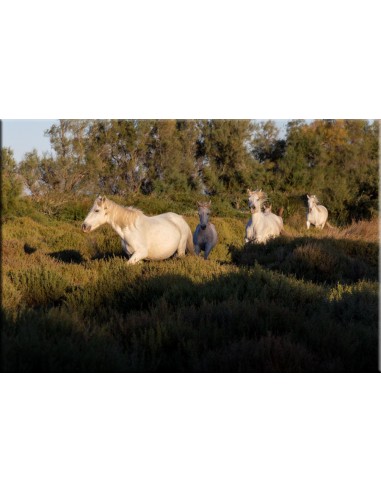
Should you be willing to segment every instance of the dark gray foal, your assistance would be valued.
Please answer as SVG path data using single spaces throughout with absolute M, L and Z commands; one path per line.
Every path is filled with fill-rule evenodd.
M 216 245 L 218 238 L 215 226 L 211 223 L 209 221 L 211 203 L 210 201 L 207 203 L 197 203 L 198 207 L 198 211 L 200 222 L 197 226 L 193 236 L 194 249 L 196 255 L 199 255 L 201 251 L 204 251 L 204 259 L 206 260 L 212 249 Z

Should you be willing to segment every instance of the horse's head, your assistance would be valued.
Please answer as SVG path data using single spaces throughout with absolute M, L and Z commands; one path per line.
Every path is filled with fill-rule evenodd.
M 266 194 L 261 190 L 257 190 L 253 191 L 249 189 L 247 190 L 249 195 L 248 200 L 248 204 L 250 208 L 255 208 L 260 209 L 262 204 L 267 198 Z
M 314 206 L 318 204 L 319 202 L 318 197 L 317 199 L 316 195 L 311 195 L 310 197 L 307 193 L 308 206 L 310 210 L 313 206 Z
M 210 216 L 211 201 L 207 202 L 197 202 L 198 208 L 198 213 L 200 220 L 200 225 L 202 230 L 205 230 Z
M 105 196 L 99 196 L 95 201 L 90 211 L 84 221 L 82 225 L 82 232 L 90 232 L 94 230 L 105 223 L 107 220 L 108 209 L 107 204 L 107 200 Z

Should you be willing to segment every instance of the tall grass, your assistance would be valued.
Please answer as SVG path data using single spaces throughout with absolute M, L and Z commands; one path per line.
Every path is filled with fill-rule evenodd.
M 378 295 L 378 228 L 375 222 L 358 224 L 339 230 L 307 231 L 296 223 L 286 224 L 286 235 L 263 245 L 243 245 L 246 216 L 212 217 L 219 235 L 219 242 L 207 261 L 194 256 L 127 266 L 117 235 L 106 226 L 89 235 L 81 234 L 80 225 L 83 218 L 68 214 L 65 220 L 55 213 L 43 214 L 37 211 L 34 217 L 15 217 L 3 225 L 3 271 L 2 282 L 3 370 L 8 371 L 377 371 Z M 199 219 L 190 209 L 186 218 L 193 231 Z

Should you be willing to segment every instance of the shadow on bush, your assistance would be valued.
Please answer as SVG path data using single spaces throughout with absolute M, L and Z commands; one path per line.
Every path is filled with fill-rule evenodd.
M 33 247 L 26 243 L 25 243 L 23 248 L 25 253 L 28 254 L 32 254 L 37 251 L 37 248 Z
M 47 255 L 61 262 L 71 264 L 69 263 L 81 264 L 85 261 L 82 255 L 79 251 L 75 250 L 67 249 L 69 250 L 64 250 L 50 253 Z
M 377 371 L 378 291 L 374 285 L 363 282 L 354 287 L 333 289 L 330 297 L 324 287 L 287 278 L 275 272 L 269 272 L 257 265 L 250 270 L 222 275 L 211 280 L 199 283 L 181 275 L 166 274 L 149 277 L 110 273 L 88 289 L 77 289 L 69 294 L 64 306 L 49 309 L 27 310 L 14 318 L 4 317 L 4 370 L 9 371 L 51 371 L 216 372 L 272 372 L 319 371 L 360 372 Z
M 372 281 L 378 281 L 378 243 L 344 239 L 301 237 L 297 238 L 279 237 L 270 241 L 265 245 L 250 243 L 240 248 L 233 246 L 228 247 L 234 264 L 239 265 L 252 266 L 257 263 L 271 270 L 276 270 L 286 274 L 292 274 L 299 278 L 319 283 L 334 284 L 338 282 L 351 283 L 364 279 Z
M 114 258 L 123 258 L 128 259 L 129 257 L 125 252 L 121 251 L 122 252 L 117 252 L 111 251 L 101 252 L 99 251 L 91 256 L 91 260 L 103 260 L 101 259 L 108 260 Z

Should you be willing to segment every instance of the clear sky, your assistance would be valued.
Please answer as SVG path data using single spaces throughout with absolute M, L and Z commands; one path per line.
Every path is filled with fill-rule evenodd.
M 35 148 L 40 153 L 51 150 L 50 142 L 48 137 L 44 136 L 44 132 L 51 127 L 51 125 L 58 122 L 58 120 L 7 120 L 2 120 L 2 147 L 12 147 L 16 161 L 19 162 L 23 158 L 25 153 L 31 151 Z
M 13 149 L 15 158 L 17 162 L 20 162 L 23 158 L 26 152 L 31 152 L 34 148 L 41 154 L 46 151 L 50 153 L 51 149 L 49 138 L 44 135 L 45 130 L 49 129 L 53 124 L 58 123 L 58 120 L 13 120 L 10 119 L 6 120 L 2 120 L 2 147 L 9 147 Z M 283 130 L 288 120 L 275 120 L 279 126 L 281 130 Z

